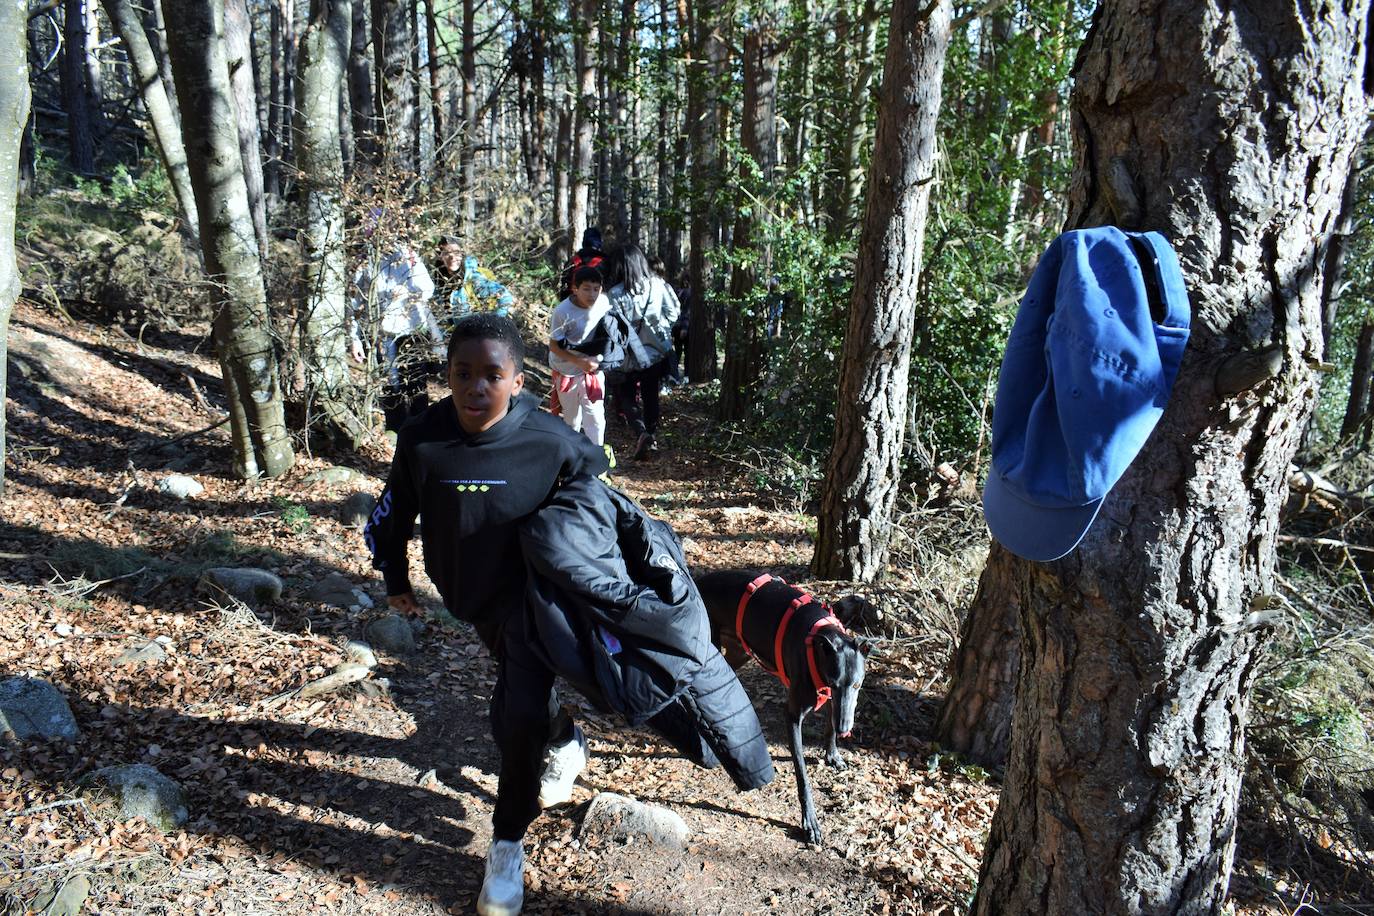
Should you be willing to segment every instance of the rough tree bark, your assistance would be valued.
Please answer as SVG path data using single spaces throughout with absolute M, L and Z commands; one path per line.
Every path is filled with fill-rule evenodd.
M 68 142 L 71 168 L 79 174 L 90 176 L 95 173 L 95 145 L 85 62 L 86 22 L 82 0 L 66 0 L 64 7 L 63 45 L 60 64 L 61 93 L 63 108 L 67 117 Z
M 5 494 L 6 439 L 7 341 L 10 315 L 21 290 L 15 251 L 15 229 L 21 141 L 29 116 L 30 94 L 27 57 L 26 8 L 21 2 L 0 3 L 0 60 L 9 60 L 12 64 L 0 69 L 0 499 Z
M 463 0 L 461 68 L 464 135 L 460 155 L 460 203 L 461 231 L 468 232 L 472 230 L 476 217 L 476 151 L 479 133 L 476 79 L 476 56 L 475 7 L 474 0 Z
M 597 70 L 595 50 L 599 44 L 598 5 L 592 0 L 572 0 L 571 14 L 575 31 L 575 64 L 578 94 L 575 103 L 575 118 L 572 128 L 573 155 L 569 185 L 568 229 L 571 247 L 575 249 L 588 225 L 589 193 L 593 162 L 593 139 L 596 133 L 595 114 L 597 110 Z
M 1367 405 L 1370 393 L 1371 372 L 1374 371 L 1374 322 L 1367 321 L 1362 324 L 1353 365 L 1347 405 L 1340 431 L 1340 439 L 1349 441 L 1367 420 Z
M 561 269 L 571 255 L 572 243 L 570 236 L 570 166 L 572 143 L 572 126 L 575 114 L 565 105 L 558 109 L 556 121 L 556 141 L 553 165 L 553 216 L 552 239 L 549 252 L 549 263 L 556 269 Z
M 708 255 L 716 240 L 719 212 L 716 196 L 720 185 L 722 164 L 721 85 L 730 52 L 721 31 L 725 17 L 722 0 L 701 0 L 692 5 L 692 58 L 689 62 L 687 121 L 684 132 L 693 139 L 691 182 L 690 252 L 688 265 L 691 306 L 688 334 L 687 371 L 691 382 L 708 381 L 716 377 L 716 338 Z
M 411 46 L 415 39 L 415 25 L 412 0 L 372 0 L 371 17 L 375 80 L 375 123 L 384 162 L 400 174 L 413 175 L 416 171 L 415 148 L 417 117 L 415 81 L 411 72 Z
M 283 174 L 284 160 L 288 154 L 288 136 L 293 118 L 291 101 L 294 94 L 292 84 L 296 51 L 295 0 L 271 0 L 269 13 L 270 27 L 270 47 L 267 131 L 264 140 L 264 192 L 268 196 L 279 201 L 283 192 Z
M 740 166 L 742 187 L 756 190 L 757 200 L 741 200 L 733 240 L 734 252 L 744 255 L 735 263 L 731 277 L 719 409 L 720 418 L 731 422 L 745 419 L 753 408 L 760 375 L 764 365 L 764 333 L 767 317 L 762 306 L 747 304 L 761 277 L 766 279 L 771 272 L 770 252 L 765 248 L 753 253 L 753 234 L 768 221 L 766 190 L 771 188 L 777 166 L 776 147 L 777 84 L 782 51 L 775 28 L 757 23 L 747 34 L 744 42 L 742 140 L 747 159 Z
M 348 404 L 349 378 L 346 315 L 347 268 L 344 241 L 345 217 L 342 192 L 344 166 L 339 139 L 339 107 L 343 93 L 352 30 L 352 0 L 311 0 L 308 24 L 299 47 L 299 106 L 295 120 L 297 161 L 301 169 L 300 182 L 305 196 L 302 240 L 304 311 L 301 327 L 307 395 L 311 403 L 320 406 L 331 427 L 356 447 L 367 437 L 366 426 Z
M 376 164 L 378 151 L 372 79 L 367 51 L 368 47 L 367 0 L 355 0 L 352 4 L 352 17 L 348 69 L 348 93 L 352 125 L 356 146 L 356 158 L 372 165 Z
M 433 144 L 436 161 L 442 155 L 441 150 L 444 139 L 444 115 L 445 109 L 442 70 L 437 41 L 436 0 L 426 0 L 425 9 L 426 43 L 428 59 L 429 93 L 430 97 Z
M 992 771 L 1000 771 L 1005 763 L 1011 737 L 1012 714 L 1021 662 L 1019 620 L 1022 596 L 1016 579 L 1009 576 L 1003 547 L 994 542 L 979 582 L 977 603 L 981 608 L 996 609 L 996 613 L 967 613 L 961 625 L 958 647 L 950 662 L 951 686 L 938 714 L 937 733 L 940 745 Z
M 193 238 L 199 239 L 199 225 L 179 125 L 159 69 L 159 65 L 141 20 L 130 0 L 103 0 L 107 15 L 123 42 L 135 75 L 136 84 L 148 116 L 155 143 L 176 198 L 181 217 Z
M 1083 544 L 1066 559 L 1042 565 L 994 552 L 988 575 L 1011 582 L 1019 598 L 1022 656 L 1004 790 L 984 855 L 973 913 L 1219 914 L 1233 854 L 1248 705 L 1275 585 L 1275 543 L 1290 464 L 1314 401 L 1321 350 L 1322 273 L 1349 166 L 1370 112 L 1365 89 L 1367 0 L 1310 5 L 1292 0 L 1264 0 L 1240 6 L 1195 0 L 1105 0 L 1079 56 L 1071 104 L 1076 158 L 1067 225 L 1158 229 L 1178 250 L 1194 313 L 1191 342 L 1164 416 L 1142 452 L 1106 500 Z M 1270 371 L 1243 376 L 1234 367 L 1271 345 L 1283 355 Z M 978 597 L 972 613 L 1001 614 Z
M 842 355 L 834 440 L 827 464 L 812 570 L 819 578 L 870 581 L 882 572 L 887 558 L 898 489 L 907 406 L 909 365 L 926 217 L 936 157 L 935 127 L 939 110 L 943 67 L 950 34 L 950 0 L 896 0 L 892 11 L 879 114 L 854 283 Z
M 289 470 L 295 458 L 284 422 L 276 355 L 272 339 L 261 266 L 240 153 L 235 109 L 223 33 L 223 0 L 187 0 L 166 5 L 168 49 L 177 85 L 189 171 L 197 205 L 205 267 L 216 288 L 216 312 L 212 329 L 230 411 L 235 473 L 242 477 L 277 476 Z

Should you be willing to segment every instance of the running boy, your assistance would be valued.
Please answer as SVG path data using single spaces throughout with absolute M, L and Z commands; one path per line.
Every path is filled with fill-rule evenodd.
M 605 380 L 600 368 L 600 354 L 581 353 L 577 347 L 591 338 L 601 321 L 610 310 L 610 302 L 602 292 L 603 279 L 600 270 L 594 267 L 580 267 L 572 275 L 572 294 L 557 305 L 552 313 L 549 346 L 549 364 L 555 375 L 555 384 L 563 419 L 574 431 L 582 431 L 594 445 L 603 446 L 605 438 Z
M 524 346 L 513 321 L 491 313 L 475 313 L 456 322 L 447 350 L 450 395 L 427 409 L 400 431 L 388 481 L 364 533 L 374 567 L 384 574 L 389 604 L 400 611 L 420 612 L 409 579 L 406 549 L 418 513 L 424 511 L 422 538 L 425 569 L 452 614 L 471 623 L 494 655 L 507 617 L 523 606 L 526 571 L 518 535 L 519 524 L 537 510 L 564 481 L 603 474 L 609 466 L 603 451 L 539 408 L 537 399 L 522 394 Z M 534 737 L 546 746 L 538 803 L 545 808 L 570 800 L 574 781 L 585 765 L 585 738 L 561 708 L 552 689 L 548 695 L 549 734 Z M 504 825 L 499 802 L 479 912 L 506 912 L 496 901 L 509 894 L 514 861 L 506 862 L 526 827 Z M 493 732 L 501 744 L 501 724 L 493 722 Z

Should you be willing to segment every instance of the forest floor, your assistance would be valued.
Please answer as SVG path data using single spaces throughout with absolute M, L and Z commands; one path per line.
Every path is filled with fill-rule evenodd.
M 44 677 L 65 693 L 82 731 L 78 742 L 0 744 L 0 912 L 22 912 L 43 892 L 84 877 L 91 884 L 85 911 L 104 913 L 471 913 L 481 878 L 498 763 L 485 721 L 495 665 L 467 627 L 416 620 L 417 650 L 383 660 L 370 679 L 311 699 L 273 699 L 322 675 L 344 659 L 342 645 L 387 609 L 358 532 L 339 523 L 338 508 L 353 491 L 379 492 L 389 456 L 384 442 L 347 462 L 358 474 L 345 484 L 319 480 L 330 461 L 306 456 L 282 479 L 244 483 L 229 476 L 228 432 L 214 423 L 221 391 L 203 328 L 131 336 L 21 303 L 10 328 L 11 349 L 31 370 L 10 375 L 8 486 L 0 545 L 0 675 Z M 958 616 L 982 554 L 977 547 L 944 557 L 940 568 L 900 570 L 870 596 L 885 608 L 853 737 L 842 745 L 850 766 L 837 772 L 821 761 L 819 728 L 809 730 L 808 759 L 825 842 L 805 846 L 782 720 L 783 688 L 755 666 L 741 672 L 767 731 L 779 777 L 762 791 L 739 795 L 722 772 L 698 770 L 647 734 L 581 708 L 592 756 L 571 804 L 545 813 L 530 830 L 526 913 L 729 914 L 959 913 L 968 902 L 1000 787 L 986 773 L 939 752 L 931 731 Z M 662 451 L 655 461 L 620 463 L 613 480 L 678 531 L 694 569 L 739 567 L 769 570 L 835 598 L 838 584 L 808 582 L 812 521 L 793 500 L 770 489 L 766 470 L 732 449 L 685 389 L 668 396 Z M 113 822 L 80 800 L 79 778 L 105 765 L 149 763 L 184 786 L 190 818 L 180 830 L 163 834 L 140 819 Z M 586 803 L 602 790 L 673 808 L 693 831 L 685 851 L 586 840 L 578 834 Z M 1284 866 L 1266 860 L 1267 827 L 1244 827 L 1233 890 L 1238 912 L 1292 913 L 1316 868 L 1339 888 L 1340 861 Z M 284 597 L 253 614 L 195 593 L 198 573 L 211 566 L 263 566 L 285 580 Z M 311 587 L 337 573 L 369 592 L 377 608 L 352 611 L 309 598 Z M 130 667 L 115 660 L 130 644 L 160 637 L 169 653 L 160 665 Z M 206 491 L 185 501 L 157 491 L 157 483 L 174 470 L 194 476 Z M 1360 913 L 1360 893 L 1324 896 Z M 629 450 L 629 434 L 616 427 L 611 438 L 621 455 Z

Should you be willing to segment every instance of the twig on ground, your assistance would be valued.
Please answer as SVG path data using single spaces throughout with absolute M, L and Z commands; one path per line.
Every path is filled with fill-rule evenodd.
M 1277 541 L 1303 546 L 1324 547 L 1343 550 L 1374 554 L 1374 547 L 1352 544 L 1345 541 L 1333 538 L 1281 534 L 1277 536 Z
M 49 593 L 68 598 L 85 597 L 100 587 L 121 580 L 137 576 L 147 571 L 147 567 L 143 566 L 132 572 L 92 582 L 81 576 L 71 579 L 63 579 L 60 573 L 54 570 L 54 578 L 47 583 L 44 587 Z
M 136 454 L 154 449 L 161 448 L 177 444 L 185 440 L 201 435 L 217 428 L 229 422 L 230 416 L 226 414 L 219 419 L 209 425 L 178 436 L 173 439 L 146 444 L 130 450 L 130 454 Z
M 339 666 L 330 674 L 301 686 L 278 694 L 261 702 L 268 708 L 276 708 L 292 698 L 306 699 L 339 689 L 347 685 L 367 678 L 372 670 L 365 665 L 350 662 Z
M 87 807 L 85 799 L 77 798 L 75 799 L 66 799 L 36 806 L 19 811 L 5 814 L 6 819 L 12 819 L 29 815 L 46 810 L 71 806 L 78 806 Z

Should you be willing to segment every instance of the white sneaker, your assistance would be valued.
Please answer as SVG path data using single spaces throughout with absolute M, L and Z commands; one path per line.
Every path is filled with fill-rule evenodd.
M 545 749 L 541 779 L 539 801 L 541 808 L 548 808 L 568 802 L 572 796 L 572 789 L 577 777 L 585 768 L 587 760 L 585 736 L 579 726 L 574 725 L 572 739 L 560 745 L 552 745 Z
M 516 916 L 521 912 L 523 897 L 524 850 L 521 841 L 493 840 L 486 859 L 485 877 L 476 908 L 479 916 Z

